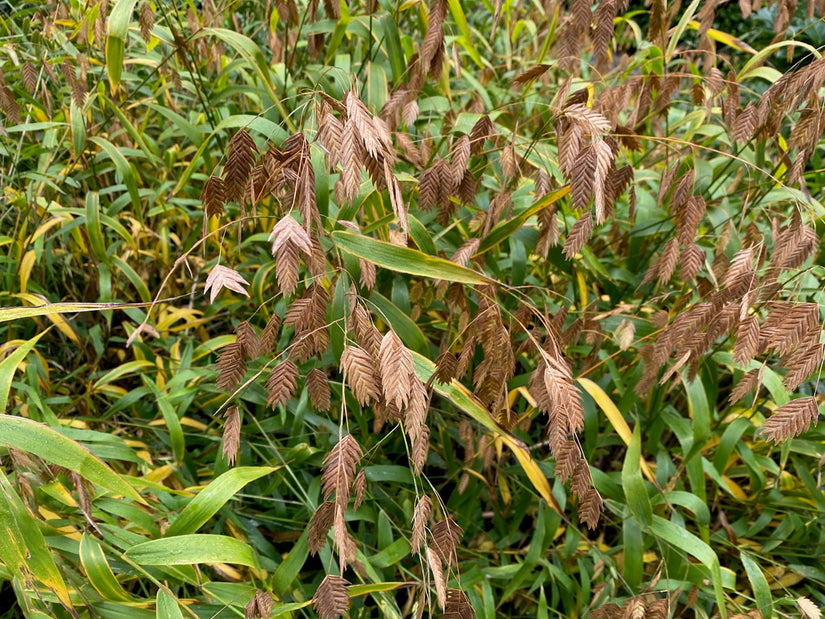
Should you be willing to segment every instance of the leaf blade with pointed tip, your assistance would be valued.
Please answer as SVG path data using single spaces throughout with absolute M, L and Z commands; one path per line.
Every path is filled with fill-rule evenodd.
M 250 567 L 257 567 L 257 560 L 251 546 L 235 538 L 220 535 L 192 534 L 153 540 L 132 546 L 124 553 L 127 558 L 141 565 L 181 565 L 205 563 L 227 563 L 244 565 Z
M 216 513 L 222 508 L 224 504 L 242 488 L 249 483 L 276 470 L 280 467 L 239 467 L 230 470 L 216 478 L 182 509 L 179 515 L 166 532 L 165 537 L 170 537 L 190 534 L 194 533 Z
M 404 247 L 349 232 L 335 231 L 331 234 L 337 246 L 346 252 L 368 260 L 379 266 L 398 272 L 467 284 L 496 284 L 494 280 L 474 271 L 443 259 L 427 255 L 420 251 Z

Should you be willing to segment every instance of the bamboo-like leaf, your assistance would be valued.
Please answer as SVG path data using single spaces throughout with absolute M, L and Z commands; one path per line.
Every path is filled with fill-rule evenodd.
M 81 539 L 79 547 L 79 554 L 80 560 L 89 582 L 104 599 L 114 601 L 133 602 L 137 599 L 127 592 L 116 578 L 107 560 L 100 543 L 88 533 L 84 533 Z
M 469 284 L 490 284 L 496 281 L 481 274 L 443 259 L 427 255 L 417 250 L 402 247 L 350 232 L 337 231 L 332 233 L 333 240 L 339 248 L 360 258 L 364 258 L 382 267 L 398 272 Z
M 49 462 L 78 473 L 87 480 L 115 493 L 143 503 L 143 500 L 130 484 L 80 444 L 68 438 L 54 429 L 29 419 L 7 415 L 0 415 L 0 445 L 31 453 Z
M 40 334 L 22 344 L 11 354 L 0 362 L 0 413 L 5 412 L 12 381 L 18 365 L 22 362 L 45 332 L 41 332 Z
M 640 472 L 641 448 L 641 436 L 638 423 L 635 428 L 627 451 L 622 472 L 622 484 L 626 499 L 632 513 L 643 527 L 649 527 L 652 521 L 652 509 L 649 497 Z
M 178 565 L 208 563 L 226 563 L 257 567 L 257 560 L 253 549 L 250 545 L 232 537 L 216 535 L 192 534 L 153 540 L 133 546 L 126 551 L 125 556 L 139 565 Z
M 168 529 L 165 536 L 168 537 L 191 534 L 196 531 L 224 506 L 226 502 L 248 483 L 277 470 L 280 467 L 240 467 L 229 470 L 215 479 L 184 507 L 177 518 Z
M 0 560 L 12 574 L 19 574 L 21 570 L 32 575 L 35 579 L 51 590 L 65 607 L 72 607 L 68 590 L 41 532 L 38 524 L 19 498 L 5 474 L 0 469 L 0 529 L 3 533 L 0 537 Z
M 721 614 L 722 619 L 726 619 L 725 597 L 723 593 L 721 571 L 719 560 L 714 550 L 698 537 L 683 527 L 654 514 L 650 528 L 651 532 L 676 548 L 694 557 L 700 561 L 709 569 L 718 607 L 717 611 Z
M 134 8 L 137 0 L 117 0 L 111 11 L 108 22 L 108 33 L 106 41 L 106 65 L 110 86 L 110 90 L 113 94 L 120 84 L 123 66 L 126 42 L 128 34 L 128 29 Z
M 183 619 L 183 614 L 177 599 L 166 589 L 162 588 L 158 590 L 156 598 L 156 619 Z

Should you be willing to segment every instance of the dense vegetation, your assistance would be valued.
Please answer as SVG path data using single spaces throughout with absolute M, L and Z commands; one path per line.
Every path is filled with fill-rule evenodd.
M 820 427 L 823 279 L 821 254 L 825 61 L 817 48 L 823 5 L 654 1 L 633 7 L 619 0 L 425 2 L 59 0 L 24 4 L 0 18 L 0 141 L 5 207 L 0 214 L 0 328 L 0 612 L 3 617 L 422 617 L 803 617 L 818 619 L 825 600 L 825 451 Z

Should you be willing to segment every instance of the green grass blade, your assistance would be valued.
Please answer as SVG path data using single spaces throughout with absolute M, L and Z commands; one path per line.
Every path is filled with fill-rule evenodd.
M 8 398 L 12 381 L 18 365 L 22 362 L 45 332 L 45 330 L 33 338 L 20 345 L 14 352 L 0 362 L 0 413 L 5 412 L 8 402 Z M 37 309 L 35 308 L 24 308 L 27 309 Z
M 403 247 L 350 232 L 337 231 L 332 233 L 333 240 L 340 249 L 361 258 L 367 259 L 377 265 L 397 272 L 469 284 L 488 284 L 496 282 L 481 274 L 443 259 L 427 255 L 417 250 Z
M 751 586 L 757 606 L 763 617 L 772 617 L 772 597 L 769 585 L 765 576 L 758 564 L 750 557 L 748 553 L 741 551 L 740 558 Z
M 193 534 L 153 540 L 136 545 L 126 551 L 125 557 L 141 565 L 183 565 L 205 563 L 229 563 L 257 567 L 257 561 L 254 551 L 250 545 L 232 537 L 217 535 Z
M 51 428 L 29 419 L 7 415 L 0 415 L 0 445 L 31 453 L 49 462 L 76 472 L 89 481 L 118 495 L 122 495 L 139 502 L 145 502 L 132 486 L 83 446 Z
M 183 614 L 177 599 L 171 593 L 164 589 L 159 589 L 156 598 L 156 619 L 183 619 Z
M 722 587 L 721 570 L 719 560 L 713 549 L 698 537 L 681 526 L 658 516 L 654 516 L 650 528 L 652 533 L 674 547 L 696 558 L 709 569 L 718 607 L 718 611 L 721 615 L 722 619 L 726 619 L 725 599 Z
M 64 606 L 71 607 L 71 602 L 68 590 L 41 532 L 38 524 L 19 498 L 5 474 L 0 469 L 0 529 L 3 533 L 0 537 L 0 561 L 13 573 L 20 574 L 21 569 L 24 573 L 30 573 L 34 578 L 52 591 Z
M 106 65 L 110 86 L 110 90 L 113 94 L 117 89 L 121 80 L 128 29 L 134 8 L 137 0 L 117 0 L 111 11 L 108 22 L 108 32 L 106 42 Z
M 632 438 L 626 454 L 622 472 L 622 485 L 628 505 L 631 511 L 643 528 L 649 527 L 652 521 L 652 509 L 647 491 L 641 473 L 640 463 L 641 451 L 641 436 L 638 422 L 634 429 Z
M 79 557 L 89 582 L 104 599 L 112 601 L 133 602 L 137 600 L 125 590 L 116 578 L 106 558 L 100 543 L 88 533 L 83 533 L 79 547 Z
M 276 471 L 279 467 L 238 467 L 230 470 L 216 478 L 193 499 L 189 502 L 166 532 L 166 537 L 169 537 L 194 533 L 216 513 L 242 488 L 249 483 L 263 476 Z

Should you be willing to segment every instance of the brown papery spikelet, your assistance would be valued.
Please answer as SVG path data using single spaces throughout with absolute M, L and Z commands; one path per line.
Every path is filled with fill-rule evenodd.
M 451 518 L 445 517 L 443 520 L 433 525 L 431 530 L 432 542 L 432 546 L 438 551 L 441 558 L 449 565 L 456 559 L 456 550 L 463 534 L 461 527 Z
M 285 405 L 295 392 L 297 386 L 298 368 L 290 359 L 286 359 L 277 365 L 270 374 L 266 384 L 267 396 L 267 405 L 271 408 L 277 408 L 278 405 Z
M 239 203 L 243 200 L 257 152 L 257 148 L 253 139 L 245 129 L 239 129 L 233 137 L 230 144 L 230 152 L 224 170 L 225 197 L 227 201 Z
M 816 424 L 819 413 L 815 397 L 804 397 L 789 402 L 777 408 L 771 416 L 760 428 L 760 434 L 767 440 L 772 441 L 776 444 L 787 439 L 798 436 L 809 429 L 812 423 Z
M 592 146 L 587 146 L 579 151 L 574 162 L 570 175 L 571 179 L 571 200 L 574 208 L 580 211 L 587 209 L 593 190 L 596 166 L 596 154 Z
M 446 593 L 446 603 L 444 612 L 441 617 L 444 619 L 474 619 L 476 615 L 469 599 L 464 592 L 458 589 L 448 589 Z
M 418 205 L 421 210 L 426 211 L 431 211 L 437 204 L 439 200 L 440 186 L 441 181 L 439 171 L 436 166 L 432 166 L 422 172 L 419 179 L 419 194 Z
M 202 190 L 200 198 L 204 207 L 204 221 L 203 226 L 204 230 L 203 234 L 206 235 L 209 218 L 214 216 L 219 217 L 224 213 L 225 196 L 224 181 L 219 177 L 213 175 L 208 178 Z
M 563 251 L 565 257 L 569 260 L 584 247 L 592 232 L 593 228 L 593 221 L 591 213 L 587 212 L 575 222 L 565 243 Z
M 274 600 L 271 594 L 261 590 L 257 590 L 246 606 L 244 616 L 245 619 L 270 619 L 274 606 Z
M 347 383 L 361 406 L 367 405 L 370 401 L 378 399 L 381 393 L 379 382 L 376 373 L 372 356 L 364 350 L 355 346 L 345 346 L 341 359 L 341 368 L 345 375 Z
M 767 348 L 776 350 L 781 356 L 789 352 L 804 339 L 808 332 L 819 330 L 819 308 L 817 303 L 800 303 L 792 306 L 788 309 L 784 316 L 769 333 L 767 339 Z
M 327 575 L 319 586 L 312 600 L 313 607 L 321 619 L 334 619 L 339 616 L 347 615 L 350 605 L 350 600 L 347 590 L 350 583 L 342 577 L 333 575 Z
M 422 425 L 413 439 L 412 450 L 412 461 L 414 474 L 421 475 L 426 462 L 429 449 L 429 445 L 430 431 L 428 425 Z
M 471 153 L 475 155 L 479 154 L 483 149 L 484 141 L 491 136 L 494 128 L 494 127 L 488 115 L 484 115 L 475 123 L 469 135 L 471 146 Z
M 264 355 L 273 352 L 278 339 L 281 323 L 281 317 L 277 314 L 273 313 L 264 328 L 259 339 L 259 354 Z
M 140 12 L 139 23 L 141 35 L 145 42 L 149 42 L 151 38 L 151 32 L 154 26 L 154 15 L 149 1 L 143 1 L 140 7 Z
M 729 402 L 732 403 L 739 401 L 746 395 L 755 389 L 760 383 L 762 373 L 760 369 L 754 369 L 749 371 L 743 376 L 732 390 L 729 398 Z
M 383 337 L 379 351 L 379 368 L 385 399 L 399 408 L 409 403 L 414 377 L 414 362 L 411 354 L 394 331 L 390 330 Z
M 440 383 L 445 385 L 450 384 L 456 375 L 458 361 L 455 355 L 449 351 L 445 351 L 439 355 L 435 363 L 435 370 L 430 380 L 436 380 Z
M 423 383 L 417 377 L 413 377 L 408 406 L 406 408 L 404 418 L 404 422 L 407 434 L 414 440 L 417 436 L 419 432 L 425 425 L 429 406 L 427 389 Z
M 349 203 L 358 192 L 361 184 L 361 168 L 366 158 L 362 142 L 359 138 L 354 118 L 349 117 L 344 124 L 341 140 L 341 172 L 340 181 L 343 191 L 343 199 Z
M 356 469 L 362 455 L 361 448 L 352 435 L 346 435 L 337 443 L 323 461 L 322 490 L 326 501 L 334 494 L 336 505 L 346 508 L 350 494 L 350 488 L 354 480 Z
M 256 359 L 259 355 L 259 341 L 256 333 L 254 329 L 248 322 L 244 321 L 239 324 L 235 329 L 236 335 L 236 340 L 242 348 L 247 358 Z
M 456 187 L 460 184 L 465 174 L 470 157 L 471 151 L 470 139 L 466 136 L 462 136 L 456 142 L 453 148 L 451 161 L 450 165 L 452 174 L 453 186 Z
M 614 166 L 613 159 L 613 153 L 610 147 L 605 140 L 595 140 L 592 146 L 595 157 L 595 162 L 593 182 L 593 190 L 595 217 L 596 223 L 600 224 L 604 222 L 607 216 L 607 210 L 612 204 L 608 202 L 606 186 L 611 170 Z
M 224 415 L 225 419 L 223 433 L 223 443 L 222 454 L 227 461 L 231 466 L 235 463 L 239 449 L 241 424 L 239 411 L 237 406 L 233 406 L 228 409 Z
M 314 555 L 324 548 L 329 530 L 332 528 L 334 519 L 335 509 L 335 503 L 330 501 L 324 501 L 317 509 L 310 520 L 308 536 L 308 544 L 310 553 Z
M 239 383 L 245 374 L 247 366 L 243 347 L 239 342 L 235 341 L 225 346 L 221 352 L 217 361 L 218 377 L 216 383 L 217 388 L 224 391 L 233 390 Z
M 550 69 L 550 65 L 546 64 L 539 64 L 517 75 L 513 79 L 513 86 L 522 86 L 533 81 L 544 74 Z
M 677 237 L 673 237 L 666 242 L 660 258 L 657 264 L 658 280 L 659 285 L 663 286 L 667 284 L 674 272 L 679 258 L 679 243 Z
M 789 370 L 783 381 L 788 390 L 792 391 L 799 387 L 805 379 L 819 369 L 822 364 L 823 358 L 823 345 L 817 341 L 813 341 L 806 344 L 801 345 L 786 362 Z
M 19 105 L 15 99 L 13 91 L 5 85 L 0 88 L 0 106 L 7 117 L 10 124 L 19 124 L 21 121 L 21 114 Z
M 353 484 L 353 488 L 355 492 L 353 511 L 357 511 L 365 498 L 367 481 L 366 478 L 366 469 L 362 468 L 358 473 Z
M 664 598 L 662 599 L 658 599 L 654 601 L 649 605 L 645 614 L 645 619 L 667 619 L 670 608 L 669 598 Z
M 603 508 L 603 502 L 600 495 L 596 489 L 591 487 L 584 494 L 580 499 L 579 514 L 579 520 L 593 531 L 598 525 L 600 515 Z
M 375 264 L 362 258 L 359 258 L 360 272 L 360 282 L 362 286 L 368 290 L 372 290 L 374 288 L 376 281 L 376 269 Z
M 747 365 L 754 357 L 758 352 L 760 337 L 760 330 L 758 320 L 756 316 L 749 316 L 740 322 L 736 332 L 736 342 L 734 348 L 734 361 L 739 365 Z
M 433 548 L 428 546 L 426 549 L 426 559 L 431 572 L 436 589 L 437 600 L 443 611 L 446 606 L 446 577 L 441 559 L 438 553 Z
M 413 516 L 411 540 L 411 553 L 418 554 L 425 544 L 426 538 L 427 526 L 429 519 L 432 503 L 428 495 L 422 495 L 416 503 L 414 510 Z
M 37 70 L 31 61 L 25 61 L 22 65 L 20 70 L 23 84 L 26 90 L 33 95 L 37 86 Z
M 308 394 L 313 407 L 317 411 L 328 411 L 331 403 L 331 393 L 326 374 L 318 368 L 315 368 L 307 374 L 306 382 Z

